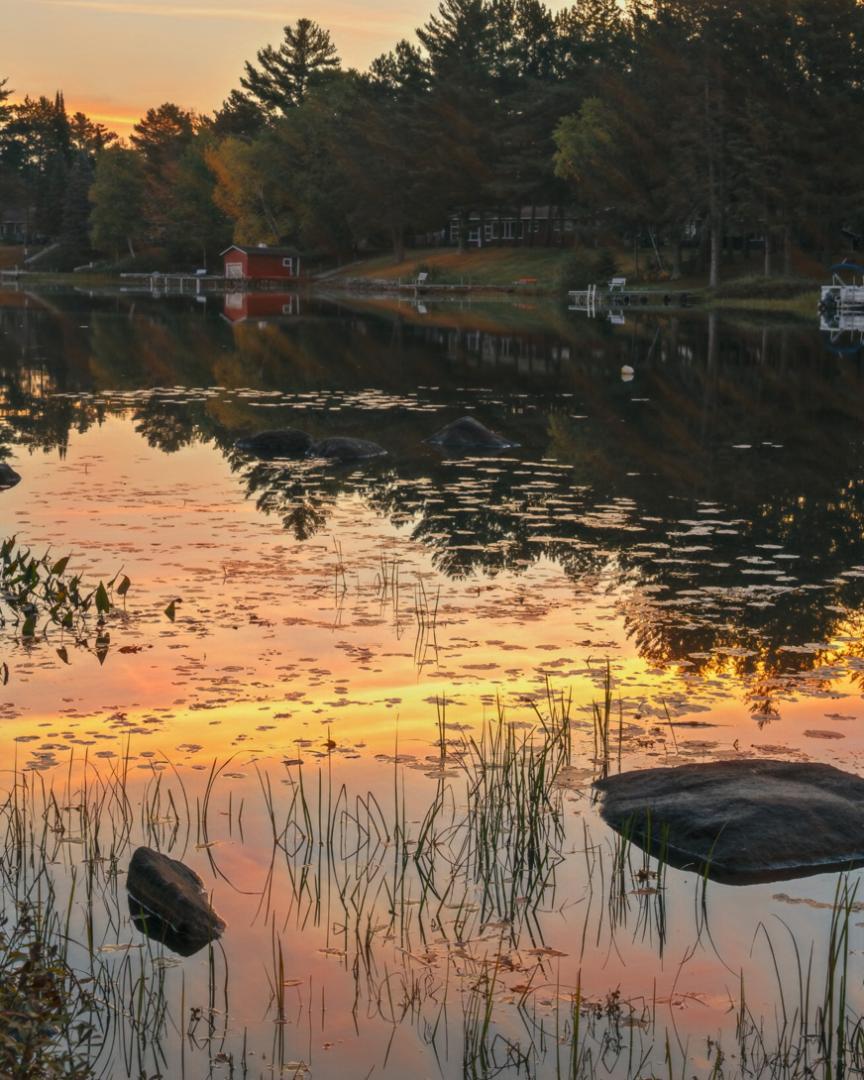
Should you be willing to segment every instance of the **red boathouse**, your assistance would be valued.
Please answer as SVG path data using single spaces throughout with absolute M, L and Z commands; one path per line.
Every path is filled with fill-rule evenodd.
M 250 246 L 233 244 L 221 253 L 224 261 L 224 274 L 226 278 L 238 280 L 262 281 L 279 280 L 297 280 L 300 275 L 300 257 L 296 249 L 286 247 Z

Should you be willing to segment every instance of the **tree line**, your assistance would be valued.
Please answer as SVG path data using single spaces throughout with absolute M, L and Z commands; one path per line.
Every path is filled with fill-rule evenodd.
M 8 85 L 0 82 L 0 206 L 23 202 L 33 209 L 33 232 L 84 250 L 88 245 L 114 259 L 145 246 L 163 248 L 175 259 L 208 259 L 229 242 L 293 243 L 309 254 L 330 257 L 389 247 L 400 260 L 407 246 L 437 233 L 452 219 L 459 245 L 467 243 L 469 220 L 524 207 L 557 208 L 576 224 L 566 242 L 593 244 L 626 237 L 648 246 L 660 267 L 677 276 L 685 248 L 696 250 L 715 282 L 725 245 L 755 241 L 763 248 L 766 273 L 788 267 L 794 245 L 827 255 L 864 233 L 864 3 L 860 0 L 627 0 L 583 0 L 554 13 L 539 0 L 444 0 L 425 24 L 362 72 L 343 66 L 329 32 L 308 18 L 286 27 L 281 42 L 261 48 L 215 114 L 202 116 L 169 102 L 148 110 L 126 144 L 80 113 L 68 117 L 62 95 L 11 104 Z

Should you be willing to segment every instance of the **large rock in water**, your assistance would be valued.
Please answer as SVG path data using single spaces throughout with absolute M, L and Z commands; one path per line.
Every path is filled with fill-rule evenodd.
M 745 759 L 623 773 L 595 783 L 602 796 L 601 816 L 614 828 L 657 855 L 667 843 L 666 858 L 671 865 L 706 873 L 713 879 L 730 884 L 769 882 L 864 865 L 864 779 L 824 764 Z
M 449 451 L 462 452 L 473 450 L 489 451 L 506 449 L 515 447 L 520 444 L 509 440 L 492 431 L 472 416 L 464 416 L 441 429 L 427 440 L 428 443 Z
M 21 481 L 20 475 L 5 462 L 0 462 L 0 491 L 14 486 Z
M 313 443 L 308 452 L 307 456 L 311 458 L 319 458 L 346 463 L 370 459 L 386 455 L 387 451 L 377 443 L 365 439 L 348 437 L 334 436 Z
M 222 935 L 226 925 L 210 906 L 201 878 L 181 862 L 147 847 L 140 847 L 133 853 L 126 880 L 131 915 L 136 928 L 183 956 L 191 955 Z
M 312 444 L 311 436 L 299 429 L 287 428 L 265 431 L 237 440 L 234 447 L 243 452 L 267 460 L 279 458 L 303 458 Z

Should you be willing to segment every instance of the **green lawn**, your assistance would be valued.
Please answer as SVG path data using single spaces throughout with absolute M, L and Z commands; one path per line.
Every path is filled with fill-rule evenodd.
M 557 286 L 560 263 L 569 252 L 558 249 L 536 248 L 488 248 L 460 253 L 454 248 L 412 250 L 403 262 L 396 264 L 391 256 L 382 256 L 349 265 L 339 276 L 346 278 L 370 278 L 405 281 L 415 278 L 420 268 L 430 273 L 430 282 L 444 284 L 462 284 L 476 286 L 510 286 L 519 279 L 534 278 L 538 287 L 548 290 Z

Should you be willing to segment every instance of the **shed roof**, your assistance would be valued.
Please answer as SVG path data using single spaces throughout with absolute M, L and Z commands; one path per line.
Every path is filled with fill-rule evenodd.
M 298 250 L 294 247 L 282 246 L 244 245 L 233 244 L 220 253 L 221 257 L 233 250 L 249 255 L 293 256 L 298 254 Z

